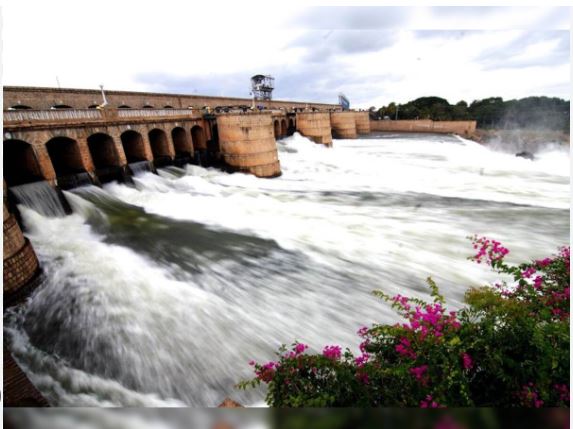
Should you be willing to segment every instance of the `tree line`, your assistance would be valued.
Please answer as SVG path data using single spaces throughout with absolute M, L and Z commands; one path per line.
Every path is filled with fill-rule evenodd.
M 492 97 L 474 101 L 470 104 L 463 100 L 453 105 L 443 98 L 432 96 L 418 98 L 405 104 L 397 104 L 393 102 L 378 109 L 372 106 L 369 110 L 372 119 L 421 119 L 444 120 L 476 120 L 478 128 L 513 129 L 521 128 L 530 129 L 548 129 L 569 132 L 570 124 L 570 101 L 554 97 L 537 96 L 505 101 L 500 97 Z

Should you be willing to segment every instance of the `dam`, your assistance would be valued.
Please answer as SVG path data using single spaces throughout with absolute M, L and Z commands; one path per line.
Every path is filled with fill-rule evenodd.
M 12 339 L 12 354 L 51 404 L 83 405 L 86 397 L 98 404 L 215 405 L 230 393 L 252 355 L 269 353 L 268 340 L 288 342 L 295 336 L 307 335 L 316 344 L 329 339 L 347 343 L 356 324 L 379 318 L 380 307 L 369 295 L 379 278 L 407 286 L 409 275 L 405 269 L 390 277 L 385 267 L 405 252 L 411 253 L 438 216 L 446 217 L 461 231 L 469 224 L 478 229 L 487 221 L 470 208 L 487 192 L 489 210 L 502 216 L 503 207 L 532 205 L 555 221 L 535 237 L 547 232 L 546 251 L 565 229 L 560 196 L 552 204 L 517 192 L 509 196 L 489 187 L 486 176 L 472 176 L 463 193 L 436 172 L 435 163 L 442 159 L 464 178 L 465 157 L 506 164 L 480 146 L 435 131 L 422 142 L 407 135 L 376 135 L 377 121 L 369 120 L 367 112 L 341 111 L 339 106 L 271 101 L 265 109 L 249 109 L 249 99 L 211 100 L 148 94 L 108 94 L 109 105 L 95 109 L 96 94 L 53 89 L 40 92 L 6 91 L 4 118 L 4 295 L 6 305 L 25 303 L 8 310 L 6 337 Z M 519 160 L 502 167 L 509 183 L 515 171 L 540 168 L 538 164 L 522 164 Z M 345 311 L 349 283 L 359 292 L 350 302 L 365 311 L 357 317 Z M 403 222 L 415 212 L 418 225 L 412 239 L 404 238 Z M 448 205 L 463 198 L 462 213 L 454 216 Z M 247 394 L 236 398 L 243 404 L 256 403 L 260 398 Z M 542 190 L 534 173 L 529 182 L 518 185 Z M 412 264 L 416 268 L 431 250 L 427 248 Z M 446 195 L 434 195 L 431 184 L 447 190 Z M 439 228 L 432 233 L 431 242 L 440 242 Z M 515 236 L 530 224 L 515 225 Z M 264 319 L 269 313 L 277 316 L 273 324 Z M 557 168 L 551 181 L 563 180 Z M 319 301 L 329 302 L 329 308 L 317 308 Z M 449 283 L 454 301 L 461 298 Z M 410 179 L 416 175 L 426 176 L 425 182 Z M 464 246 L 453 239 L 460 254 Z

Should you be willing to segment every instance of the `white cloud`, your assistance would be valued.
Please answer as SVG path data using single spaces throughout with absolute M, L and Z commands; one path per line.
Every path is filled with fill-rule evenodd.
M 64 87 L 96 88 L 102 82 L 110 89 L 153 90 L 237 96 L 248 96 L 248 77 L 255 73 L 274 73 L 280 98 L 309 98 L 316 101 L 335 102 L 338 91 L 346 92 L 354 106 L 365 107 L 396 101 L 403 102 L 425 95 L 438 95 L 453 102 L 497 95 L 507 98 L 541 95 L 569 97 L 569 44 L 563 30 L 569 30 L 568 8 L 501 8 L 306 8 L 300 4 L 286 4 L 280 7 L 268 4 L 163 1 L 154 3 L 104 0 L 82 2 L 61 0 L 51 1 L 13 0 L 3 8 L 3 85 L 29 85 L 56 86 L 56 75 Z M 441 31 L 418 32 L 425 29 Z

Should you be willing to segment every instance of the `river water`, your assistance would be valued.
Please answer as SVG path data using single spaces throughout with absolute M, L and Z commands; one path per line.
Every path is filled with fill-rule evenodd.
M 236 391 L 233 384 L 252 375 L 247 361 L 271 359 L 278 345 L 299 340 L 318 352 L 326 344 L 339 344 L 356 350 L 359 342 L 356 332 L 362 325 L 399 320 L 389 307 L 371 294 L 372 289 L 427 298 L 426 277 L 433 276 L 453 309 L 460 307 L 465 289 L 495 280 L 496 275 L 465 259 L 474 251 L 466 237 L 475 233 L 495 238 L 510 248 L 509 260 L 517 262 L 549 255 L 569 241 L 569 188 L 570 166 L 568 149 L 547 145 L 532 162 L 453 136 L 388 134 L 353 140 L 335 140 L 333 149 L 320 146 L 297 134 L 278 142 L 283 176 L 271 180 L 191 166 L 184 169 L 168 167 L 154 175 L 145 171 L 134 178 L 136 187 L 112 183 L 100 188 L 86 187 L 64 192 L 75 214 L 51 219 L 20 205 L 23 221 L 46 274 L 46 280 L 24 307 L 5 313 L 5 335 L 10 337 L 17 360 L 52 405 L 117 406 L 216 406 L 226 395 L 247 405 L 262 404 L 264 391 Z

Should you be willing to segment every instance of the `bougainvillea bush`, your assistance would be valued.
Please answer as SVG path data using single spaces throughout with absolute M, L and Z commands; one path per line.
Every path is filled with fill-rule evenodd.
M 326 345 L 321 354 L 310 354 L 305 344 L 296 342 L 290 347 L 283 346 L 277 353 L 278 360 L 262 364 L 251 361 L 255 374 L 253 379 L 239 383 L 240 388 L 256 387 L 262 383 L 268 385 L 267 404 L 278 407 L 347 406 L 372 407 L 419 407 L 428 408 L 485 406 L 494 407 L 569 407 L 569 325 L 570 247 L 563 247 L 556 256 L 517 265 L 510 265 L 503 260 L 509 251 L 498 242 L 477 236 L 471 238 L 477 254 L 470 258 L 513 280 L 469 290 L 465 296 L 466 305 L 458 312 L 448 311 L 436 285 L 431 278 L 427 279 L 433 302 L 398 295 L 391 297 L 380 291 L 373 293 L 388 302 L 405 319 L 405 323 L 362 327 L 357 333 L 362 339 L 359 356 L 337 345 Z

